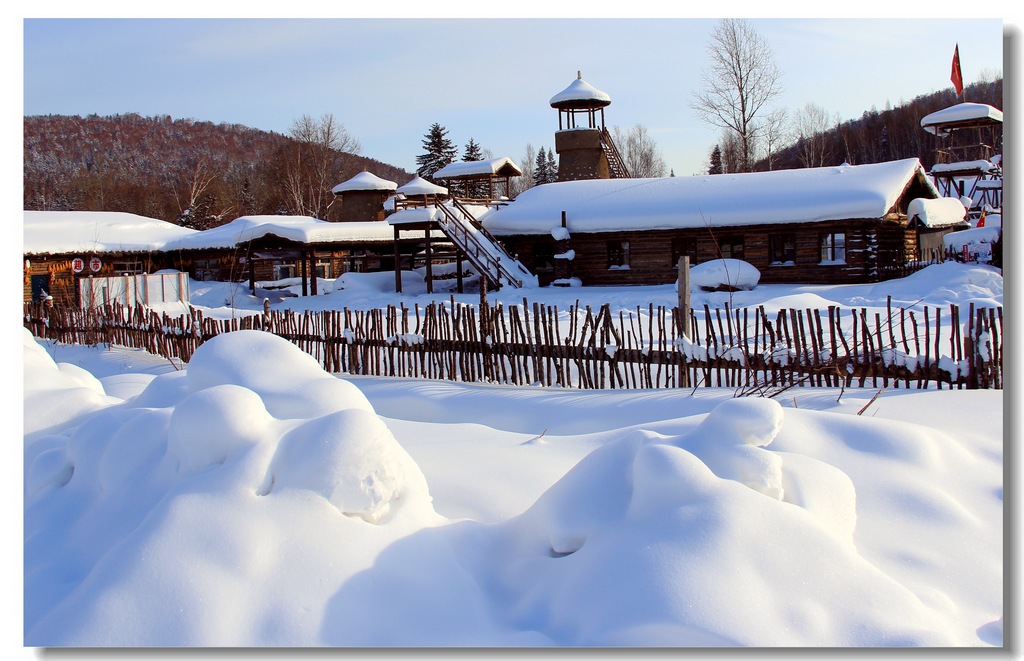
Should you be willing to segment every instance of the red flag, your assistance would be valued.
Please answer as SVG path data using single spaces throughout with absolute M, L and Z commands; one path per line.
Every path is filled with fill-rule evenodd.
M 962 94 L 963 90 L 963 82 L 959 55 L 958 44 L 955 46 L 953 58 L 952 62 L 951 81 L 958 95 Z

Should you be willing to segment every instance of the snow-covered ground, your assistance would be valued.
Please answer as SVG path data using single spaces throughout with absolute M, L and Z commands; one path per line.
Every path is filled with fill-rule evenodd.
M 1001 646 L 1004 600 L 1003 391 L 795 389 L 775 399 L 736 398 L 730 389 L 589 391 L 329 375 L 291 344 L 256 331 L 239 331 L 204 343 L 186 369 L 140 351 L 42 344 L 24 332 L 24 643 L 29 646 L 860 646 Z M 884 306 L 887 294 L 905 305 L 1002 305 L 1002 277 L 991 267 L 945 264 L 888 284 L 828 287 L 762 285 L 742 292 L 693 292 L 693 305 Z M 673 305 L 677 294 L 669 287 L 535 288 L 527 296 L 543 304 Z M 386 293 L 383 287 L 355 286 L 314 297 L 273 298 L 276 308 L 366 307 L 447 299 L 449 294 Z M 192 282 L 192 300 L 212 316 L 227 316 L 262 309 L 263 299 L 226 285 Z M 513 304 L 524 292 L 502 290 L 491 297 Z

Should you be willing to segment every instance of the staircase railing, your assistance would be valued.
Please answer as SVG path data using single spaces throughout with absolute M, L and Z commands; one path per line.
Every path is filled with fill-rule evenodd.
M 631 176 L 626 167 L 624 159 L 621 156 L 607 128 L 603 128 L 601 135 L 601 146 L 608 160 L 612 178 L 630 178 Z
M 452 197 L 451 201 L 454 208 L 440 202 L 434 204 L 442 212 L 438 219 L 439 227 L 466 255 L 474 266 L 496 287 L 500 287 L 503 281 L 516 288 L 523 287 L 523 280 L 514 273 L 507 265 L 516 262 L 461 202 Z

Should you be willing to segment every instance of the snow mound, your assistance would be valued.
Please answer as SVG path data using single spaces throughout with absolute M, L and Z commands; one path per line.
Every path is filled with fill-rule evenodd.
M 759 281 L 760 273 L 755 267 L 745 261 L 734 259 L 719 259 L 701 263 L 691 267 L 689 273 L 691 289 L 695 287 L 706 291 L 723 290 L 750 290 L 756 287 Z
M 680 445 L 697 456 L 719 477 L 736 481 L 780 501 L 783 495 L 781 459 L 775 454 L 762 449 L 773 441 L 782 425 L 782 408 L 775 400 L 743 398 L 727 401 L 716 407 L 692 434 L 680 440 Z
M 187 372 L 188 388 L 194 392 L 220 385 L 234 384 L 255 392 L 271 415 L 279 419 L 316 417 L 343 409 L 356 408 L 372 412 L 372 407 L 361 392 L 353 385 L 324 372 L 317 360 L 293 344 L 270 333 L 253 330 L 241 330 L 220 335 L 202 344 L 193 355 Z
M 423 503 L 430 501 L 425 479 L 419 469 L 377 416 L 364 410 L 341 411 L 308 421 L 284 436 L 271 464 L 268 485 L 262 493 L 292 489 L 307 489 L 323 496 L 345 515 L 358 517 L 370 523 L 378 523 L 390 512 L 392 504 L 403 499 Z
M 64 398 L 70 411 L 88 410 L 89 415 L 71 420 L 61 429 L 27 435 L 24 457 L 25 539 L 25 645 L 177 645 L 283 643 L 259 623 L 297 617 L 288 596 L 281 605 L 251 598 L 253 594 L 286 595 L 295 583 L 326 591 L 337 587 L 338 573 L 323 585 L 320 562 L 353 540 L 352 526 L 369 526 L 377 531 L 345 561 L 349 572 L 366 564 L 363 548 L 389 544 L 412 530 L 438 524 L 425 477 L 357 389 L 323 371 L 284 339 L 256 331 L 236 331 L 219 336 L 199 347 L 187 372 L 159 375 L 129 401 L 106 397 L 81 384 L 81 374 L 64 375 L 40 348 L 26 343 L 25 382 L 41 397 Z M 191 621 L 217 622 L 215 628 L 187 630 Z M 297 631 L 315 627 L 311 613 L 308 622 L 283 625 Z M 68 405 L 78 398 L 88 406 Z
M 835 645 L 839 646 L 944 645 L 953 640 L 942 633 L 941 617 L 904 586 L 880 576 L 880 571 L 857 552 L 849 521 L 854 518 L 852 483 L 839 469 L 804 456 L 790 464 L 788 455 L 768 450 L 783 424 L 782 410 L 773 400 L 739 399 L 720 404 L 693 431 L 675 438 L 639 430 L 586 456 L 522 515 L 495 530 L 490 568 L 501 567 L 494 579 L 510 613 L 544 613 L 543 629 L 556 637 L 558 644 L 671 646 L 678 645 Z M 718 588 L 725 574 L 748 591 L 743 597 Z M 796 503 L 783 498 L 786 483 L 799 492 Z M 768 586 L 787 584 L 787 595 L 781 596 Z M 842 522 L 829 522 L 829 507 Z M 743 627 L 729 627 L 727 622 L 744 622 Z
M 89 372 L 73 364 L 55 362 L 37 342 L 28 329 L 23 329 L 24 401 L 24 433 L 28 435 L 46 430 L 56 430 L 72 422 L 77 418 L 119 401 L 105 393 L 102 383 Z

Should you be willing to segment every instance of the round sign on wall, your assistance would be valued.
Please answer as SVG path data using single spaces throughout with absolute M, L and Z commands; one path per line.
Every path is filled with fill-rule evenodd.
M 94 256 L 90 258 L 89 265 L 91 271 L 95 273 L 100 271 L 102 264 L 101 260 L 97 257 Z
M 71 267 L 74 273 L 79 273 L 83 271 L 85 266 L 83 258 L 77 258 L 77 257 L 73 259 L 72 258 Z

